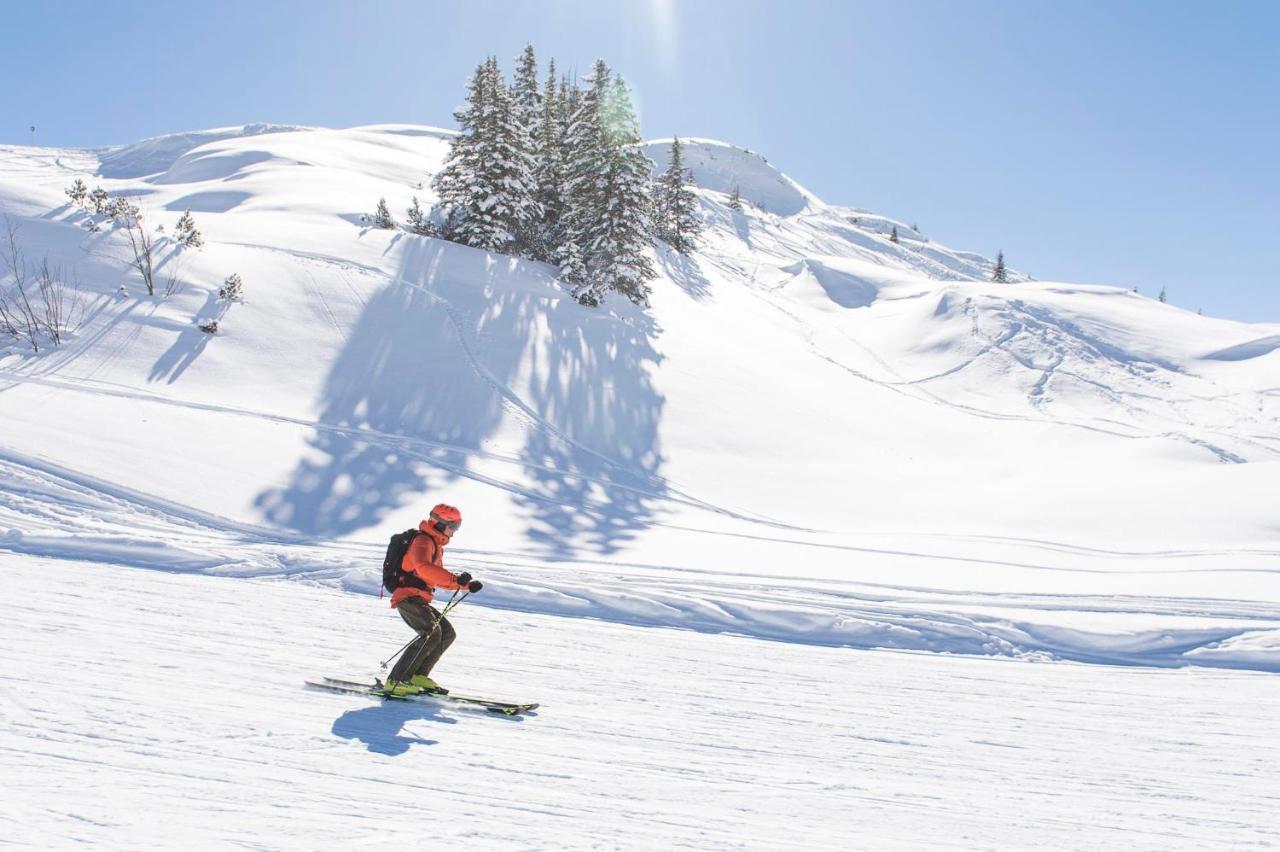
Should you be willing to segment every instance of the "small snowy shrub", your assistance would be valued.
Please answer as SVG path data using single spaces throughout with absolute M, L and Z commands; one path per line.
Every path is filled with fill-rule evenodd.
M 204 242 L 201 232 L 196 228 L 194 220 L 188 208 L 179 220 L 176 227 L 174 237 L 183 247 L 200 248 Z
M 70 187 L 65 190 L 66 194 L 73 204 L 77 206 L 83 207 L 88 195 L 88 188 L 81 178 L 77 178 Z
M 242 301 L 243 297 L 243 283 L 241 278 L 238 273 L 232 273 L 225 280 L 219 291 L 219 298 L 225 301 L 234 302 Z
M 395 223 L 390 214 L 386 202 L 385 198 L 380 198 L 374 215 L 372 220 L 373 226 L 382 229 L 391 229 L 395 227 Z
M 219 326 L 218 321 L 213 319 L 199 322 L 198 327 L 201 332 L 212 335 L 217 333 Z
M 95 187 L 89 195 L 89 203 L 93 212 L 100 215 L 106 215 L 110 201 L 108 193 L 100 187 Z

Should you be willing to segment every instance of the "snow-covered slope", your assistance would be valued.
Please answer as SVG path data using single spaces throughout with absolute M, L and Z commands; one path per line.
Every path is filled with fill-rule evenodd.
M 1160 848 L 1275 844 L 1280 597 L 1280 325 L 1213 320 L 1119 289 L 1033 281 L 990 284 L 991 259 L 931 242 L 904 222 L 825 203 L 757 155 L 704 139 L 686 144 L 708 229 L 694 257 L 659 252 L 651 307 L 582 308 L 570 299 L 549 267 L 364 224 L 380 196 L 399 215 L 442 163 L 450 132 L 400 124 L 342 130 L 253 126 L 163 137 L 106 152 L 0 147 L 0 205 L 29 257 L 75 267 L 85 297 L 82 323 L 64 346 L 39 352 L 0 340 L 0 646 L 2 838 L 23 845 L 338 847 L 422 839 L 405 815 L 432 802 L 429 836 L 469 848 L 992 847 Z M 406 637 L 400 620 L 376 596 L 384 541 L 441 499 L 461 506 L 467 519 L 447 562 L 486 581 L 456 619 L 462 637 L 437 671 L 445 683 L 544 705 L 537 715 L 510 721 L 300 691 L 305 676 L 366 673 Z M 160 240 L 160 276 L 182 284 L 170 298 L 147 297 L 128 266 L 124 234 L 91 229 L 62 192 L 76 177 L 132 199 L 168 230 L 190 208 L 207 241 L 198 251 Z M 230 273 L 244 278 L 246 301 L 228 306 L 216 293 Z
M 1280 842 L 1279 771 L 1274 729 L 1280 702 L 1274 675 L 1193 668 L 1173 671 L 836 649 L 467 607 L 454 618 L 460 638 L 440 665 L 441 676 L 488 694 L 541 700 L 537 714 L 513 719 L 302 691 L 299 672 L 357 674 L 404 641 L 401 621 L 363 598 L 296 583 L 249 582 L 0 554 L 7 601 L 0 628 L 0 786 L 0 838 L 18 848 L 196 849 L 238 847 L 299 850 L 439 846 L 470 850 L 567 849 L 1152 849 L 1266 848 Z M 49 674 L 73 667 L 75 690 Z M 47 590 L 51 575 L 66 581 L 57 595 Z
M 0 151 L 0 207 L 19 224 L 28 253 L 76 264 L 88 298 L 84 324 L 69 345 L 34 356 L 14 345 L 0 361 L 0 533 L 9 551 L 228 573 L 322 577 L 356 590 L 375 591 L 378 543 L 440 498 L 463 506 L 468 522 L 461 557 L 494 578 L 490 605 L 832 644 L 1094 660 L 1280 668 L 1277 493 L 1280 442 L 1280 326 L 1208 319 L 1120 289 L 1037 282 L 989 284 L 990 259 L 938 245 L 882 216 L 825 204 L 756 155 L 703 139 L 686 144 L 708 225 L 702 249 L 691 259 L 660 252 L 651 310 L 616 302 L 596 311 L 574 304 L 546 266 L 362 224 L 380 196 L 401 212 L 441 164 L 449 132 L 400 124 L 339 130 L 260 127 L 187 134 L 102 153 L 9 147 Z M 126 271 L 123 235 L 88 231 L 61 191 L 76 177 L 136 199 L 162 225 L 191 208 L 208 242 L 200 251 L 162 244 L 163 273 L 176 272 L 185 286 L 169 299 L 147 298 Z M 227 308 L 215 294 L 229 273 L 243 276 L 248 300 Z M 221 330 L 211 338 L 193 324 L 217 315 Z M 739 213 L 726 206 L 733 185 L 747 204 Z

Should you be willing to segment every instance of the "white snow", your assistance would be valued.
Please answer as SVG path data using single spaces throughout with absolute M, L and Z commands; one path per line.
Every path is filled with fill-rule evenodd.
M 659 252 L 651 309 L 577 306 L 545 266 L 363 224 L 381 196 L 399 220 L 415 194 L 425 206 L 451 134 L 434 128 L 387 125 L 341 130 L 255 126 L 164 137 L 104 152 L 0 146 L 0 211 L 16 220 L 28 255 L 75 265 L 88 298 L 84 323 L 65 346 L 38 354 L 0 340 L 0 567 L 4 572 L 5 778 L 35 767 L 2 832 L 30 844 L 55 836 L 132 847 L 178 838 L 269 847 L 378 842 L 389 806 L 452 791 L 469 817 L 440 830 L 474 846 L 918 846 L 1231 846 L 1275 842 L 1276 672 L 1280 670 L 1280 325 L 1210 319 L 1121 289 L 1036 281 L 1011 269 L 1012 285 L 990 284 L 991 258 L 938 245 L 900 221 L 824 202 L 758 156 L 712 140 L 684 140 L 708 228 L 695 257 Z M 546 705 L 536 717 L 513 723 L 299 692 L 301 680 L 343 666 L 361 671 L 405 640 L 403 624 L 376 596 L 384 540 L 441 499 L 461 506 L 467 521 L 447 564 L 486 580 L 441 671 L 444 682 Z M 160 255 L 186 286 L 170 299 L 150 298 L 126 268 L 122 234 L 89 232 L 62 192 L 76 178 L 131 197 L 167 228 L 190 208 L 207 245 Z M 121 683 L 120 693 L 62 691 L 62 677 Z M 231 272 L 244 278 L 244 303 L 220 305 L 217 289 Z M 198 681 L 219 688 L 197 702 L 165 688 Z M 93 797 L 95 772 L 116 798 Z M 194 322 L 219 316 L 215 337 Z M 746 209 L 726 206 L 736 184 Z

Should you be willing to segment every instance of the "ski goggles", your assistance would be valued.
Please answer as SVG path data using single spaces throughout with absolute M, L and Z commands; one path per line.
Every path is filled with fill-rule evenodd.
M 462 521 L 445 521 L 432 514 L 432 519 L 435 524 L 436 528 L 446 536 L 452 537 L 462 525 Z

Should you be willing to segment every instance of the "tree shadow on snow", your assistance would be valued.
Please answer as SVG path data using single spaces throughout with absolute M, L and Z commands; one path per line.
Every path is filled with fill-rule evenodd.
M 554 283 L 548 268 L 430 239 L 407 240 L 398 277 L 371 298 L 331 368 L 323 388 L 322 409 L 309 454 L 299 461 L 288 485 L 261 493 L 254 502 L 269 521 L 312 536 L 341 536 L 373 525 L 427 491 L 427 501 L 447 498 L 446 486 L 464 476 L 510 492 L 528 516 L 528 536 L 558 554 L 583 546 L 607 553 L 652 520 L 654 505 L 665 494 L 657 439 L 663 401 L 648 377 L 659 359 L 652 343 L 656 330 L 648 315 L 623 303 L 614 310 L 582 308 Z M 519 453 L 494 453 L 488 444 L 505 422 L 526 435 Z M 486 461 L 482 474 L 473 462 Z
M 149 382 L 164 381 L 170 384 L 176 382 L 204 351 L 213 336 L 201 330 L 195 323 L 182 329 L 173 343 L 156 361 L 147 377 Z M 210 293 L 207 297 L 205 305 L 197 315 L 197 321 L 212 319 L 220 320 L 227 310 L 224 302 L 221 305 L 216 293 Z
M 438 740 L 402 735 L 401 731 L 406 723 L 414 721 L 425 721 L 453 724 L 457 721 L 441 713 L 439 708 L 423 704 L 387 702 L 382 704 L 345 712 L 335 720 L 331 730 L 335 736 L 363 743 L 368 751 L 391 756 L 398 756 L 407 752 L 414 745 L 436 745 Z

